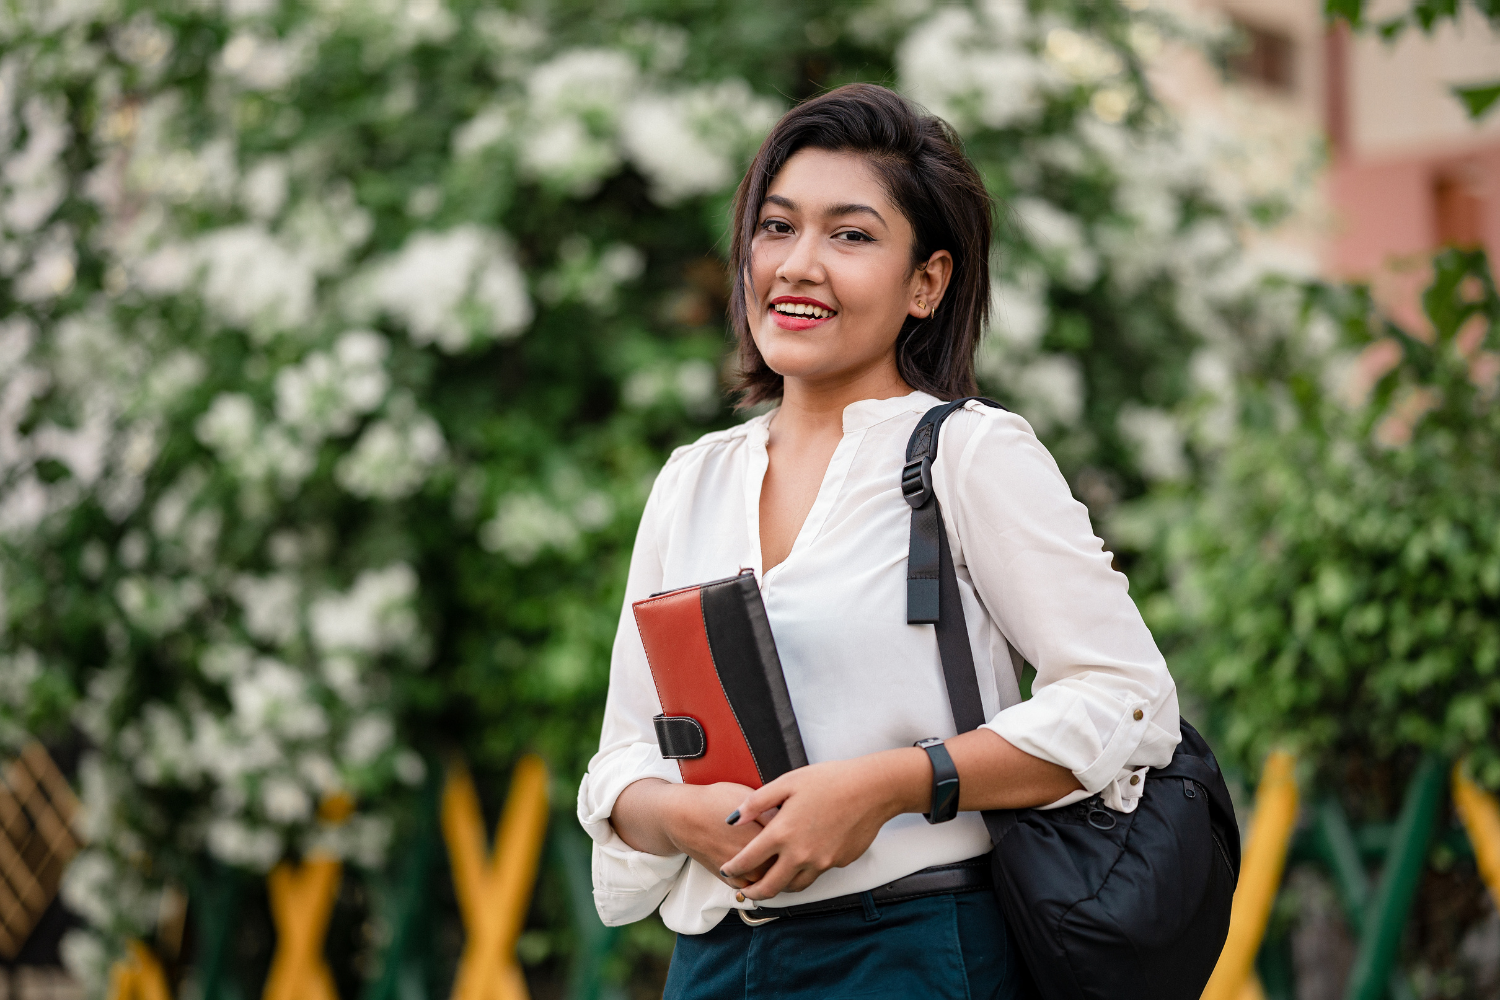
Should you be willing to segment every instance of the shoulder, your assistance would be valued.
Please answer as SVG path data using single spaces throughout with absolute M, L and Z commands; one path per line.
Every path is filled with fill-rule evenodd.
M 739 459 L 752 434 L 765 434 L 764 426 L 768 421 L 768 415 L 762 415 L 736 426 L 704 434 L 696 440 L 673 450 L 657 476 L 653 489 L 654 494 L 671 494 L 701 476 L 713 466 Z
M 1021 415 L 1010 410 L 986 405 L 977 401 L 971 401 L 947 417 L 940 433 L 939 454 L 944 457 L 957 457 L 977 446 L 986 450 L 1001 449 L 1045 450 L 1030 424 Z
M 680 446 L 672 451 L 664 468 L 687 465 L 736 453 L 745 447 L 751 435 L 757 433 L 764 433 L 764 425 L 769 421 L 769 414 L 763 414 L 736 426 L 704 434 L 692 443 Z
M 1066 482 L 1054 459 L 1025 418 L 1015 412 L 985 405 L 976 401 L 951 414 L 943 424 L 939 442 L 939 466 L 945 465 L 962 493 L 998 477 L 1013 480 L 1017 478 L 1039 479 L 1067 490 Z

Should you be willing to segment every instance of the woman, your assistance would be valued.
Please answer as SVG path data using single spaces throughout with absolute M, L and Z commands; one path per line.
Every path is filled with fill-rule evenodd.
M 1019 967 L 983 866 L 956 864 L 983 857 L 991 846 L 977 810 L 1062 805 L 1099 793 L 1110 808 L 1133 810 L 1143 768 L 1168 764 L 1179 738 L 1175 688 L 1154 642 L 1056 465 L 1021 416 L 971 403 L 946 421 L 932 478 L 943 506 L 988 724 L 957 737 L 931 626 L 906 624 L 906 568 L 910 513 L 899 489 L 906 442 L 921 414 L 941 401 L 974 394 L 973 356 L 989 307 L 990 199 L 950 129 L 883 87 L 852 84 L 790 110 L 766 139 L 739 190 L 735 211 L 733 305 L 746 405 L 780 398 L 778 409 L 675 451 L 655 482 L 637 537 L 613 660 L 601 745 L 579 790 L 579 818 L 594 840 L 595 901 L 606 924 L 633 922 L 657 908 L 678 937 L 666 997 L 1013 997 Z M 738 784 L 687 785 L 658 749 L 651 719 L 661 710 L 629 605 L 651 593 L 734 575 L 742 566 L 755 569 L 810 763 L 754 791 Z M 914 742 L 941 736 L 959 774 L 959 816 L 931 825 L 935 764 Z M 1017 675 L 1022 658 L 1036 667 L 1032 699 L 1021 701 Z M 869 892 L 905 878 L 903 891 Z

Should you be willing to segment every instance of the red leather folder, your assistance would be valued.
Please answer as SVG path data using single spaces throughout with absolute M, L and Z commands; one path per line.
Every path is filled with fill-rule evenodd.
M 738 576 L 652 595 L 632 606 L 663 711 L 653 720 L 663 756 L 678 761 L 684 781 L 695 785 L 731 781 L 754 788 L 808 762 L 754 572 L 747 569 Z

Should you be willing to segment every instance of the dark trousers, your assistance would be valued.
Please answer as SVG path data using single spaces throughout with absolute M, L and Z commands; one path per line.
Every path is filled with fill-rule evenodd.
M 747 926 L 733 911 L 713 929 L 701 935 L 678 934 L 663 1000 L 845 1000 L 872 998 L 951 1000 L 1016 1000 L 1019 996 L 1018 957 L 1008 935 L 1001 910 L 991 891 L 974 891 L 878 905 L 818 917 L 786 917 L 758 927 Z

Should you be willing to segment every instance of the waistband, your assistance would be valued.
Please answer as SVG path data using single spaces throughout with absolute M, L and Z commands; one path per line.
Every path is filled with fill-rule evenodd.
M 992 855 L 988 853 L 965 861 L 926 868 L 864 892 L 848 894 L 814 902 L 782 907 L 759 906 L 752 910 L 738 910 L 741 921 L 751 926 L 756 926 L 784 917 L 803 917 L 818 916 L 862 908 L 872 903 L 902 901 L 937 895 L 968 892 L 991 888 L 990 864 Z

